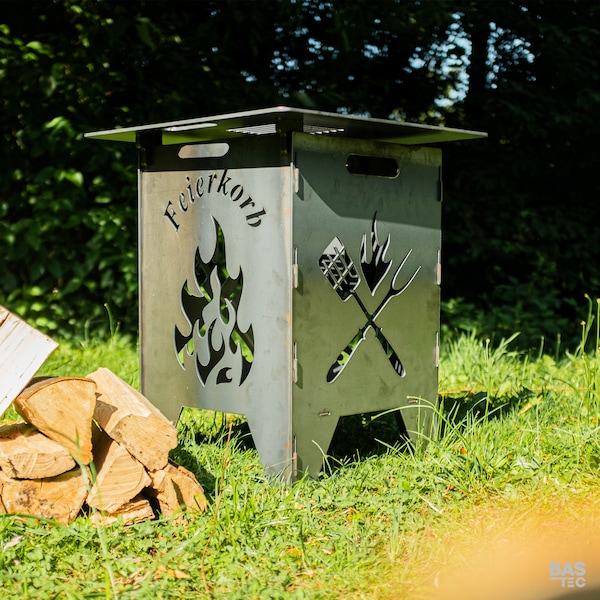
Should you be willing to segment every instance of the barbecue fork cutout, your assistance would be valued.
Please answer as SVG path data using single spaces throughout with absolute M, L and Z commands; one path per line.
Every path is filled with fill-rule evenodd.
M 359 346 L 366 337 L 368 330 L 372 328 L 390 364 L 398 376 L 402 377 L 406 376 L 406 370 L 398 355 L 375 321 L 392 298 L 404 292 L 412 282 L 420 270 L 420 265 L 405 284 L 399 288 L 396 287 L 396 282 L 403 267 L 412 253 L 412 249 L 407 253 L 396 270 L 391 280 L 389 290 L 374 312 L 370 313 L 358 294 L 357 290 L 361 282 L 361 277 L 358 271 L 341 240 L 336 235 L 319 258 L 319 267 L 334 290 L 344 303 L 352 296 L 363 312 L 367 320 L 350 341 L 329 368 L 326 379 L 329 384 L 335 381 L 347 365 Z M 390 243 L 390 235 L 382 247 L 377 240 L 376 213 L 372 221 L 371 242 L 372 258 L 368 262 L 366 258 L 366 235 L 363 235 L 361 247 L 361 269 L 372 295 L 386 276 L 393 261 L 385 261 L 385 254 Z

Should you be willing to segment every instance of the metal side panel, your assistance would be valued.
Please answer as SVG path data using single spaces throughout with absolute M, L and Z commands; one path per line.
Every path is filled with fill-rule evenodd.
M 182 153 L 178 147 L 152 149 L 152 165 L 140 173 L 140 297 L 141 383 L 144 394 L 168 417 L 175 420 L 184 406 L 247 415 L 257 449 L 269 473 L 289 472 L 292 452 L 291 429 L 291 382 L 292 378 L 291 311 L 292 268 L 290 166 L 279 166 L 282 160 L 279 141 L 272 138 L 254 144 L 252 160 L 237 165 L 235 148 L 217 159 L 201 160 L 207 153 L 197 148 Z M 189 162 L 177 157 L 181 155 L 195 157 Z
M 294 208 L 293 241 L 297 249 L 298 285 L 293 297 L 293 339 L 297 349 L 297 381 L 293 388 L 293 426 L 299 471 L 318 472 L 340 416 L 399 408 L 413 441 L 432 435 L 433 408 L 437 403 L 437 336 L 439 328 L 439 297 L 438 264 L 441 239 L 439 184 L 441 154 L 439 150 L 348 139 L 318 138 L 294 133 L 293 158 L 297 181 Z

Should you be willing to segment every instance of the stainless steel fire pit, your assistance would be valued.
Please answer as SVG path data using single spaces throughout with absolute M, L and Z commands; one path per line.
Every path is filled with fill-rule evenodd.
M 482 137 L 482 133 L 280 107 L 271 109 L 93 133 L 88 136 L 136 143 L 139 149 L 139 233 L 141 376 L 142 392 L 170 418 L 176 419 L 184 405 L 246 415 L 258 451 L 267 473 L 289 478 L 303 472 L 318 474 L 340 416 L 398 408 L 411 440 L 426 439 L 433 434 L 437 389 L 440 261 L 441 150 L 427 144 Z

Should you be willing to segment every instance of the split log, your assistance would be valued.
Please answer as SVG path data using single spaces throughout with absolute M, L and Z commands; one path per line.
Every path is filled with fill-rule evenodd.
M 177 431 L 171 422 L 139 392 L 129 385 L 108 369 L 102 368 L 87 376 L 97 384 L 97 399 L 94 417 L 103 430 L 112 438 L 127 448 L 129 452 L 150 470 L 162 469 L 167 465 L 169 451 L 177 447 Z
M 142 522 L 155 517 L 154 512 L 150 503 L 142 494 L 138 494 L 135 498 L 128 502 L 112 513 L 93 512 L 90 516 L 92 522 L 108 526 L 114 523 L 122 518 L 124 524 L 130 524 Z
M 94 445 L 96 476 L 89 493 L 87 500 L 89 506 L 108 513 L 114 513 L 141 492 L 151 481 L 143 465 L 129 453 L 127 449 L 112 439 L 102 431 Z
M 14 479 L 7 476 L 4 472 L 0 471 L 0 510 L 12 514 L 24 513 L 34 516 L 46 518 L 52 518 L 64 524 L 68 524 L 78 515 L 86 498 L 88 489 L 85 477 L 82 470 L 78 468 L 55 477 L 29 480 L 25 479 Z
M 35 329 L 4 308 L 0 305 L 0 415 L 1 417 L 13 401 L 25 387 L 51 353 L 58 345 L 55 341 Z
M 51 377 L 30 379 L 58 344 L 33 329 L 0 306 L 0 416 L 11 402 L 26 422 L 0 425 L 0 512 L 23 513 L 69 523 L 79 514 L 86 502 L 91 511 L 91 519 L 108 525 L 120 519 L 125 523 L 139 522 L 155 516 L 153 508 L 159 508 L 166 517 L 183 508 L 192 511 L 204 511 L 207 507 L 204 490 L 191 472 L 169 461 L 169 452 L 177 446 L 177 431 L 173 424 L 140 393 L 107 369 L 100 368 L 88 377 Z
M 0 467 L 10 478 L 37 479 L 53 477 L 67 472 L 75 467 L 75 461 L 67 449 L 45 436 L 29 423 L 15 423 L 0 426 Z
M 78 463 L 87 464 L 92 460 L 92 423 L 96 400 L 96 385 L 92 380 L 79 377 L 53 377 L 42 379 L 25 388 L 14 401 L 15 410 L 29 423 L 33 425 L 41 432 L 67 449 Z
M 207 503 L 203 488 L 192 473 L 181 466 L 169 462 L 165 468 L 148 472 L 152 481 L 151 486 L 146 493 L 157 500 L 162 514 L 168 517 L 183 507 L 188 510 L 202 512 L 207 508 Z

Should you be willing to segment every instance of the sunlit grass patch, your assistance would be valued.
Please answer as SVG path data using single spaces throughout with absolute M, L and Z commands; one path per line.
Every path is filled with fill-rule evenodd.
M 451 594 L 448 572 L 470 562 L 487 535 L 492 543 L 537 515 L 547 532 L 555 521 L 560 532 L 565 523 L 594 525 L 598 506 L 591 501 L 600 490 L 599 408 L 596 394 L 597 354 L 592 346 L 558 358 L 512 351 L 510 339 L 495 347 L 474 335 L 465 335 L 443 350 L 441 361 L 440 435 L 423 450 L 412 452 L 393 438 L 393 414 L 360 416 L 345 422 L 343 433 L 326 456 L 327 468 L 315 479 L 306 478 L 288 486 L 266 477 L 243 417 L 186 408 L 178 424 L 179 444 L 172 458 L 195 473 L 205 490 L 210 506 L 205 513 L 147 522 L 127 527 L 117 524 L 99 532 L 83 515 L 68 526 L 25 516 L 0 515 L 0 586 L 23 598 L 346 598 L 418 598 L 441 592 Z M 114 336 L 108 343 L 63 344 L 42 369 L 46 375 L 85 375 L 103 365 L 137 387 L 138 371 L 137 347 L 130 339 Z M 523 530 L 525 538 L 535 531 L 535 519 Z

